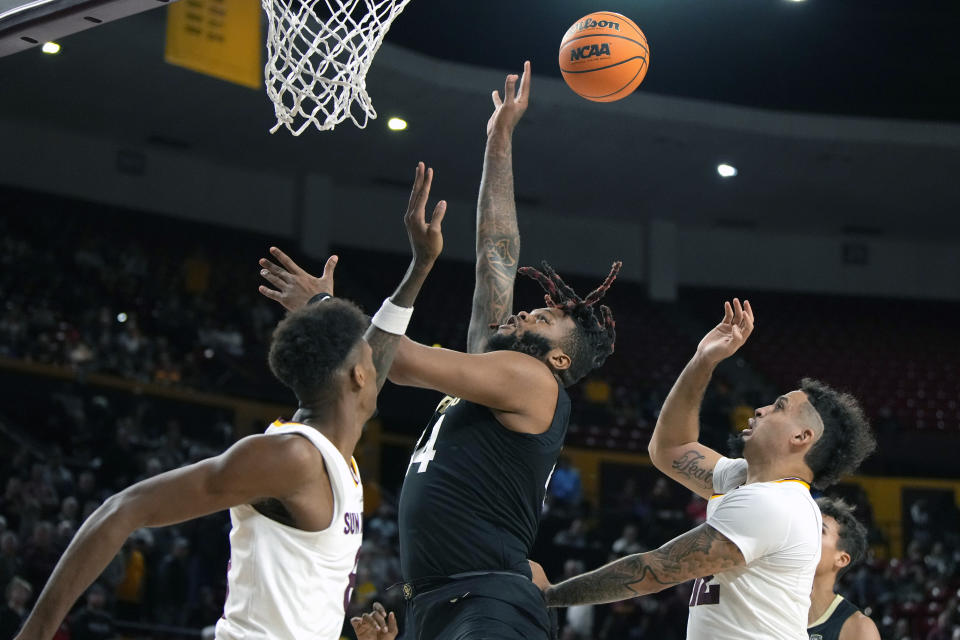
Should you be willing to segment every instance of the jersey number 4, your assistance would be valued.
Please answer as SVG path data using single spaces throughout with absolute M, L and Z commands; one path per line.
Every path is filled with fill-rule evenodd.
M 689 602 L 690 607 L 709 604 L 718 604 L 719 600 L 720 584 L 708 584 L 714 577 L 713 575 L 699 578 L 695 581 Z
M 445 417 L 443 414 L 434 424 L 430 432 L 430 437 L 424 445 L 415 450 L 408 466 L 408 472 L 415 465 L 419 465 L 418 473 L 425 473 L 430 463 L 435 458 L 436 454 L 435 446 L 439 431 Z M 420 440 L 421 442 L 426 434 L 425 431 Z

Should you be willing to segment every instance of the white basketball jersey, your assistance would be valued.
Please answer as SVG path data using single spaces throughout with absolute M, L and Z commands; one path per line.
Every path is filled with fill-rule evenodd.
M 322 454 L 334 495 L 334 513 L 330 527 L 322 531 L 308 532 L 284 525 L 262 515 L 248 504 L 229 509 L 233 527 L 230 534 L 231 558 L 228 573 L 228 593 L 223 616 L 216 626 L 216 639 L 224 640 L 340 640 L 346 607 L 355 585 L 357 564 L 362 536 L 363 493 L 358 470 L 353 458 L 348 466 L 342 455 L 325 436 L 309 426 L 278 421 L 267 429 L 266 435 L 299 434 L 310 440 Z
M 708 502 L 706 522 L 736 544 L 746 560 L 745 566 L 696 580 L 691 594 L 687 636 L 688 640 L 807 640 L 807 618 L 815 570 L 820 558 L 822 527 L 820 510 L 810 495 L 809 485 L 797 478 L 743 485 L 747 476 L 747 460 L 723 458 L 715 466 L 713 482 L 716 493 Z

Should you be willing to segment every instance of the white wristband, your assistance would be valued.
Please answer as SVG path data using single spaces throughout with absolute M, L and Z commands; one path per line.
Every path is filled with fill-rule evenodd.
M 383 303 L 381 307 L 374 315 L 371 322 L 376 327 L 385 332 L 397 335 L 404 335 L 413 313 L 413 308 L 400 307 L 394 304 L 387 298 Z

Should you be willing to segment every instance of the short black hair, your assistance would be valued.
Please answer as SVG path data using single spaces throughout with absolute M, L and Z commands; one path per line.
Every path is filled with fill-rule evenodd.
M 341 299 L 327 299 L 292 312 L 278 324 L 272 336 L 268 359 L 270 369 L 277 379 L 293 391 L 302 406 L 313 404 L 320 400 L 336 372 L 340 368 L 351 351 L 362 338 L 368 325 L 366 317 L 354 303 Z
M 838 548 L 850 555 L 851 560 L 848 565 L 839 570 L 838 577 L 843 575 L 856 564 L 863 560 L 867 551 L 867 529 L 854 515 L 855 508 L 839 498 L 833 498 L 824 496 L 816 500 L 823 516 L 831 516 L 838 524 Z
M 620 261 L 614 262 L 605 281 L 585 298 L 581 298 L 556 272 L 545 260 L 542 272 L 530 267 L 521 268 L 519 272 L 537 281 L 546 292 L 545 301 L 548 306 L 563 311 L 574 320 L 575 328 L 561 346 L 571 359 L 571 366 L 558 374 L 564 386 L 570 386 L 583 378 L 591 371 L 601 366 L 614 351 L 616 338 L 615 323 L 611 310 L 605 305 L 600 306 L 600 317 L 595 313 L 594 306 L 606 293 L 615 280 L 622 265 Z
M 843 475 L 854 472 L 864 459 L 874 452 L 877 445 L 868 420 L 856 399 L 852 395 L 839 392 L 818 380 L 803 378 L 799 386 L 822 419 L 824 427 L 823 433 L 806 454 L 805 461 L 813 472 L 813 486 L 822 490 L 836 483 Z

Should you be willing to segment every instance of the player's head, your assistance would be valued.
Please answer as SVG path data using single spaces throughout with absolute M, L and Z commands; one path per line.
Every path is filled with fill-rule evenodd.
M 822 497 L 816 500 L 821 511 L 823 522 L 822 547 L 820 562 L 816 570 L 816 577 L 832 576 L 833 580 L 838 579 L 852 567 L 865 557 L 867 549 L 867 532 L 865 527 L 854 515 L 854 508 L 839 498 Z
M 615 349 L 615 324 L 610 308 L 601 304 L 599 317 L 594 306 L 605 294 L 616 278 L 622 263 L 618 261 L 614 263 L 605 281 L 585 298 L 581 298 L 546 262 L 542 262 L 543 272 L 527 267 L 520 269 L 520 273 L 536 280 L 545 290 L 546 307 L 510 316 L 505 324 L 498 327 L 487 343 L 487 350 L 511 350 L 523 352 L 544 361 L 566 386 L 574 384 L 593 370 L 600 367 Z
M 372 350 L 363 337 L 369 322 L 361 311 L 354 303 L 341 299 L 330 299 L 292 312 L 274 329 L 269 354 L 269 365 L 273 374 L 296 394 L 301 407 L 317 409 L 333 403 L 344 395 L 354 395 L 364 410 L 374 413 L 376 400 L 376 373 L 372 359 Z
M 773 404 L 757 409 L 747 428 L 734 438 L 732 445 L 735 453 L 741 453 L 750 461 L 762 462 L 789 457 L 800 458 L 811 472 L 814 487 L 822 489 L 835 483 L 845 474 L 854 471 L 867 456 L 875 450 L 876 444 L 868 422 L 855 398 L 848 394 L 838 392 L 821 382 L 804 377 L 799 388 L 777 398 Z

